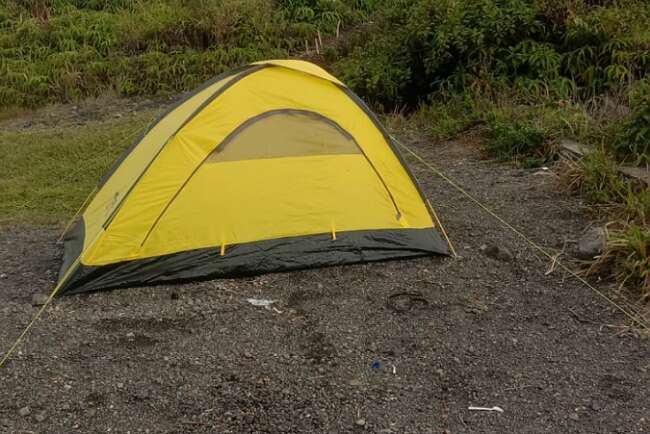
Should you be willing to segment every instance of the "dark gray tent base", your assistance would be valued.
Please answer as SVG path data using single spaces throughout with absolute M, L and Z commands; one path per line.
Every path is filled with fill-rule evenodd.
M 220 247 L 199 249 L 150 258 L 98 267 L 81 265 L 61 288 L 60 293 L 72 294 L 121 287 L 138 286 L 223 277 L 232 277 L 328 266 L 439 254 L 448 255 L 447 245 L 433 228 L 423 229 L 374 230 L 338 232 L 335 241 L 330 234 L 286 238 L 226 246 L 225 255 L 221 256 Z

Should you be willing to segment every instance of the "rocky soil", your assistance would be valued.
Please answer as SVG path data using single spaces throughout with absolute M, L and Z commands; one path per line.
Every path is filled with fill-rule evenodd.
M 410 157 L 406 158 L 444 222 L 461 258 L 432 257 L 177 285 L 127 289 L 56 299 L 11 361 L 0 372 L 0 433 L 298 433 L 650 433 L 650 342 L 620 314 L 579 283 L 558 271 L 548 272 L 550 263 Z M 569 262 L 577 254 L 579 238 L 590 222 L 580 201 L 558 191 L 551 171 L 522 170 L 480 159 L 473 146 L 454 143 L 434 145 L 409 137 L 419 152 L 536 241 Z M 11 226 L 0 230 L 0 350 L 6 350 L 37 310 L 34 294 L 48 292 L 53 285 L 63 248 L 55 243 L 60 227 Z M 252 306 L 246 298 L 275 299 L 270 308 Z M 500 407 L 504 412 L 470 411 L 468 406 Z

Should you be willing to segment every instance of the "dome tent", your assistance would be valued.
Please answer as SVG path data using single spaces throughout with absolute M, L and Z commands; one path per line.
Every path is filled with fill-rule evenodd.
M 59 276 L 58 293 L 73 293 L 118 287 L 370 261 L 447 253 L 447 247 L 434 227 L 431 214 L 415 180 L 380 123 L 360 99 L 342 83 L 315 64 L 293 60 L 262 61 L 224 74 L 206 83 L 158 119 L 124 154 L 101 180 L 91 201 L 65 237 L 65 254 Z

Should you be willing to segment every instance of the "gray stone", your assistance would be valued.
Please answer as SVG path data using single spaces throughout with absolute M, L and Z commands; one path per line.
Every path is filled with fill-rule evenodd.
M 579 416 L 578 414 L 574 412 L 569 415 L 569 418 L 575 421 L 579 420 Z
M 31 410 L 29 406 L 24 406 L 26 407 L 23 407 L 18 410 L 18 414 L 22 417 L 25 417 L 31 414 Z
M 34 417 L 37 422 L 42 422 L 46 420 L 47 418 L 47 413 L 44 411 L 39 411 Z
M 35 293 L 32 297 L 32 305 L 35 306 L 41 306 L 47 303 L 49 297 L 47 294 L 41 293 Z
M 360 418 L 355 421 L 355 423 L 356 425 L 362 427 L 366 425 L 366 420 L 364 418 Z
M 507 262 L 512 261 L 513 257 L 512 253 L 505 247 L 500 247 L 496 245 L 492 245 L 488 246 L 484 245 L 481 248 L 485 255 L 492 258 Z
M 578 258 L 586 260 L 591 259 L 603 253 L 606 242 L 606 237 L 603 228 L 595 227 L 586 231 L 580 239 L 578 243 Z

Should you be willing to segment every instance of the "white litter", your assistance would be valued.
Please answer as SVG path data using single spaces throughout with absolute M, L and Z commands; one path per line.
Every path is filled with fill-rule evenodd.
M 495 411 L 501 413 L 505 412 L 504 411 L 503 409 L 497 406 L 489 407 L 477 407 L 472 406 L 468 407 L 468 410 L 473 411 Z
M 268 307 L 272 304 L 276 302 L 278 300 L 260 299 L 249 298 L 245 300 L 253 306 L 262 307 Z

